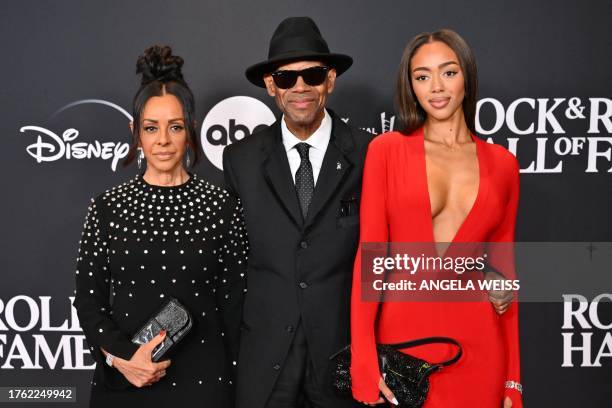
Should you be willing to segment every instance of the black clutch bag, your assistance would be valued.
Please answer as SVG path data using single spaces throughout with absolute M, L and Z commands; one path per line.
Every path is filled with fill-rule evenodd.
M 193 324 L 191 316 L 186 308 L 176 299 L 170 298 L 160 309 L 154 316 L 150 318 L 144 326 L 135 334 L 131 340 L 133 343 L 142 345 L 150 341 L 164 329 L 166 332 L 166 337 L 160 344 L 155 347 L 152 353 L 152 361 L 156 362 L 160 361 L 163 357 L 181 341 L 190 330 Z
M 402 343 L 388 344 L 377 344 L 377 351 L 381 372 L 388 387 L 392 391 L 399 403 L 398 408 L 421 408 L 425 401 L 429 390 L 429 376 L 435 372 L 458 361 L 462 354 L 462 348 L 456 340 L 444 337 L 430 337 Z M 351 355 L 350 345 L 345 347 L 330 357 L 333 361 L 332 384 L 337 393 L 343 395 L 351 395 L 351 382 L 350 373 Z M 449 360 L 438 363 L 432 363 L 398 351 L 402 349 L 435 343 L 451 344 L 457 346 L 458 350 L 455 356 Z

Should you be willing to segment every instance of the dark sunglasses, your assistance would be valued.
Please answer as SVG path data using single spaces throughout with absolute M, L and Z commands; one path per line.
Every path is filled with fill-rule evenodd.
M 328 72 L 330 68 L 325 66 L 316 66 L 297 71 L 291 70 L 282 70 L 276 71 L 271 74 L 276 85 L 278 87 L 282 89 L 288 89 L 293 87 L 296 83 L 299 76 L 301 76 L 306 84 L 310 86 L 317 86 L 322 84 L 325 80 Z

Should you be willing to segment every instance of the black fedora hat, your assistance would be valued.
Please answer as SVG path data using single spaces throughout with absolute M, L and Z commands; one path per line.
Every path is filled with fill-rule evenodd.
M 324 62 L 335 69 L 339 76 L 352 65 L 353 59 L 349 56 L 341 54 L 330 53 L 329 48 L 314 21 L 308 17 L 291 17 L 282 21 L 274 32 L 270 42 L 268 60 L 253 65 L 247 69 L 245 73 L 248 80 L 259 87 L 265 87 L 263 76 L 283 63 L 301 60 L 315 60 Z

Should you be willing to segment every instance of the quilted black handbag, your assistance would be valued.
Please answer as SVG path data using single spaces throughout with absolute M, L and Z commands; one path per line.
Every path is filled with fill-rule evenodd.
M 429 376 L 446 366 L 452 365 L 459 360 L 462 354 L 462 347 L 456 340 L 445 337 L 429 337 L 406 342 L 391 344 L 377 344 L 377 350 L 380 368 L 386 383 L 395 396 L 399 403 L 398 408 L 421 408 L 425 401 L 429 390 Z M 337 393 L 341 395 L 351 395 L 350 365 L 351 361 L 350 344 L 329 357 L 333 361 L 332 384 Z M 436 343 L 457 345 L 457 353 L 451 359 L 438 363 L 432 363 L 398 351 L 402 349 Z

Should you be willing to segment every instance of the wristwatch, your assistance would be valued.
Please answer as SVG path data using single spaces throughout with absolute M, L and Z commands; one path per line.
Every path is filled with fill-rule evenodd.
M 111 367 L 113 367 L 113 363 L 115 356 L 109 353 L 107 353 L 106 358 L 106 364 Z

